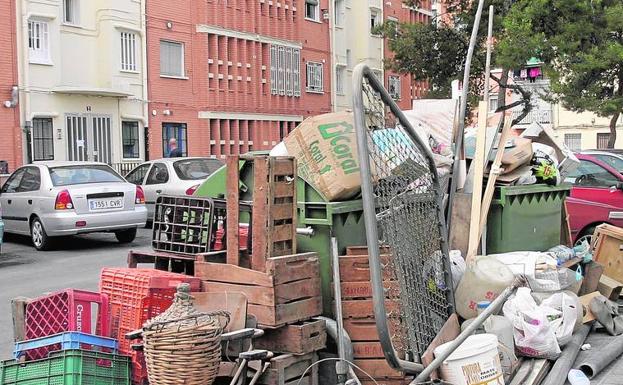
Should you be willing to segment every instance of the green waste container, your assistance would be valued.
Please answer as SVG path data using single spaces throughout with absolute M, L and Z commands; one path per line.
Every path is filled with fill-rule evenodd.
M 543 251 L 560 244 L 562 215 L 562 208 L 565 197 L 569 195 L 571 185 L 550 186 L 538 184 L 538 185 L 496 187 L 494 197 L 488 214 L 486 240 L 487 254 L 501 253 L 515 251 Z
M 313 235 L 297 235 L 297 253 L 308 252 L 316 252 L 319 256 L 321 280 L 321 288 L 323 299 L 323 315 L 332 316 L 332 292 L 333 294 L 331 259 L 331 237 L 336 236 L 339 254 L 344 255 L 348 246 L 359 246 L 366 245 L 366 238 L 362 203 L 360 199 L 338 202 L 328 202 L 324 196 L 303 179 L 299 177 L 297 181 L 297 228 L 311 228 Z M 194 196 L 203 197 L 224 197 L 226 192 L 226 167 L 222 167 L 214 173 L 195 191 Z M 251 200 L 253 188 L 253 172 L 251 164 L 241 159 L 239 166 L 240 170 L 240 200 Z M 248 218 L 241 214 L 240 223 L 248 222 Z

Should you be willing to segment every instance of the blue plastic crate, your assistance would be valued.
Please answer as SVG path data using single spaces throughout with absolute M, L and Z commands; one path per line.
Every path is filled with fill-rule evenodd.
M 99 348 L 99 350 L 106 349 L 111 350 L 107 353 L 117 354 L 118 350 L 118 341 L 114 339 L 78 332 L 65 332 L 49 336 L 24 341 L 16 342 L 14 352 L 14 359 L 19 359 L 26 351 L 54 345 L 60 345 L 60 350 L 80 349 L 87 345 L 91 347 Z

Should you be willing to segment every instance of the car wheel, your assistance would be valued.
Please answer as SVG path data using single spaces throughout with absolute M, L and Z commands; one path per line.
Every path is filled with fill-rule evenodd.
M 119 243 L 130 243 L 134 241 L 136 237 L 137 233 L 137 228 L 131 228 L 133 229 L 129 229 L 115 232 L 115 235 Z
M 589 245 L 590 246 L 592 242 L 592 237 L 595 231 L 596 227 L 597 226 L 591 226 L 583 231 L 576 241 L 574 246 L 578 246 L 580 245 L 585 241 L 587 241 Z
M 42 251 L 49 250 L 51 246 L 52 240 L 47 234 L 41 221 L 39 218 L 35 217 L 31 222 L 31 236 L 32 242 L 34 246 L 37 250 Z

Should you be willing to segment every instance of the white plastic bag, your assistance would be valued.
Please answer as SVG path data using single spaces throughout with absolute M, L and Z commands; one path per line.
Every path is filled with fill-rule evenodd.
M 466 263 L 461 254 L 461 250 L 450 250 L 449 255 L 451 264 L 451 268 L 453 287 L 455 291 L 466 270 Z
M 578 299 L 566 293 L 561 292 L 554 294 L 548 298 L 542 301 L 540 308 L 548 308 L 552 309 L 556 312 L 551 314 L 549 318 L 550 324 L 554 331 L 559 345 L 561 347 L 567 344 L 571 339 L 578 315 Z
M 550 324 L 547 317 L 552 314 L 556 310 L 545 307 L 539 307 L 531 295 L 529 288 L 522 287 L 517 290 L 516 294 L 507 301 L 503 307 L 503 315 L 510 320 L 513 325 L 513 330 L 516 349 L 521 355 L 531 357 L 551 359 L 557 358 L 561 351 L 554 330 Z

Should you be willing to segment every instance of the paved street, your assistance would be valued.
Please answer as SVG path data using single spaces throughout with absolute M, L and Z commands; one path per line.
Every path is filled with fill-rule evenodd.
M 125 266 L 128 249 L 150 248 L 151 230 L 141 228 L 135 242 L 129 245 L 119 245 L 113 234 L 94 234 L 67 238 L 62 240 L 56 250 L 47 252 L 38 252 L 31 246 L 29 238 L 7 235 L 0 257 L 0 280 L 1 284 L 0 297 L 0 359 L 9 359 L 12 352 L 12 325 L 10 299 L 19 296 L 34 297 L 46 292 L 50 292 L 66 288 L 97 290 L 100 271 L 102 267 L 113 266 Z

